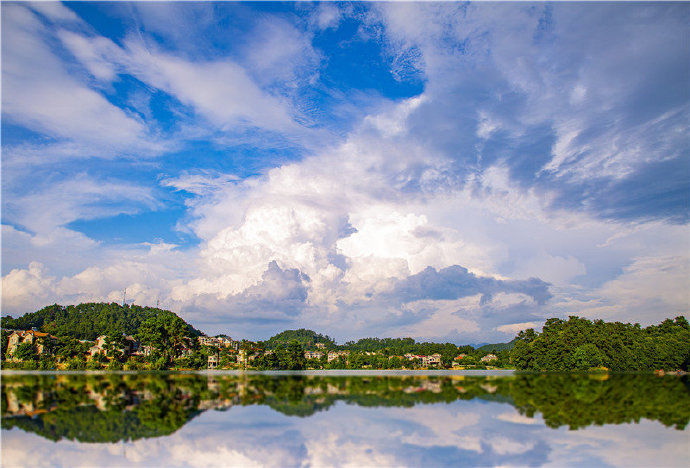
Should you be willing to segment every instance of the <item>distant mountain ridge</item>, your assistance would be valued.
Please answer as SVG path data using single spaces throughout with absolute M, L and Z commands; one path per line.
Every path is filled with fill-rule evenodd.
M 514 346 L 518 339 L 517 337 L 510 341 L 506 343 L 484 344 L 480 346 L 475 347 L 477 351 L 500 352 L 504 350 L 510 351 Z

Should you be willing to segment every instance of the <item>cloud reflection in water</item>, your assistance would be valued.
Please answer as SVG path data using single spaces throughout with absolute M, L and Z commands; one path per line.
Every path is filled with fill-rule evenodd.
M 680 379 L 645 376 L 615 376 L 607 380 L 570 376 L 519 376 L 496 378 L 343 377 L 187 376 L 115 376 L 31 377 L 3 376 L 3 466 L 254 466 L 403 466 L 618 465 L 681 465 L 688 455 L 688 389 Z M 675 399 L 674 415 L 639 409 L 642 401 L 658 406 L 661 398 Z M 70 416 L 98 405 L 97 419 L 68 421 Z M 590 419 L 597 411 L 609 414 L 599 422 Z M 158 413 L 146 406 L 146 400 L 157 403 Z M 630 397 L 633 388 L 638 388 L 636 401 Z M 128 412 L 135 416 L 130 419 L 121 419 Z M 555 388 L 563 393 L 547 395 Z

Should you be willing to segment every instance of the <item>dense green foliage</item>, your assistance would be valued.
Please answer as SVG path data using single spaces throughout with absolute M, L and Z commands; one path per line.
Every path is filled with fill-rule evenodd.
M 1 359 L 4 361 L 6 358 L 6 354 L 9 342 L 9 336 L 10 332 L 6 329 L 3 328 L 0 332 L 1 341 L 0 345 L 0 349 Z
M 220 368 L 253 367 L 266 370 L 335 369 L 385 369 L 416 368 L 429 366 L 447 368 L 456 365 L 466 368 L 507 367 L 533 371 L 585 371 L 595 368 L 604 368 L 615 371 L 687 370 L 690 363 L 690 325 L 684 317 L 666 320 L 659 325 L 647 327 L 616 322 L 592 321 L 576 317 L 564 320 L 554 318 L 547 320 L 540 334 L 531 329 L 522 332 L 511 342 L 485 345 L 477 348 L 446 343 L 418 342 L 411 338 L 365 338 L 339 345 L 330 337 L 306 329 L 286 330 L 263 342 L 242 341 L 240 349 L 248 359 L 239 364 L 236 349 L 200 346 L 196 338 L 202 334 L 171 311 L 155 308 L 104 303 L 87 303 L 67 306 L 53 305 L 15 319 L 10 316 L 2 317 L 3 368 L 34 369 L 125 369 L 132 370 L 203 369 L 208 366 L 208 356 L 218 355 Z M 27 329 L 34 328 L 58 337 L 48 343 L 49 353 L 38 356 L 29 345 L 21 345 L 14 357 L 23 362 L 8 362 L 6 357 L 8 329 Z M 130 335 L 152 351 L 145 356 L 125 356 L 125 335 Z M 102 335 L 107 337 L 104 353 L 91 357 L 86 354 L 92 345 L 78 340 L 93 340 Z M 408 355 L 420 356 L 441 355 L 441 366 Z M 303 352 L 321 349 L 322 357 L 306 360 Z M 344 354 L 328 362 L 328 351 L 348 351 Z M 496 355 L 498 359 L 482 363 L 481 358 L 490 353 Z
M 511 382 L 509 392 L 514 404 L 521 413 L 531 417 L 537 412 L 541 413 L 546 425 L 553 428 L 567 426 L 571 429 L 578 429 L 593 425 L 616 424 L 638 422 L 643 418 L 658 421 L 668 427 L 674 427 L 679 430 L 684 430 L 690 420 L 690 391 L 687 378 L 659 377 L 650 374 L 630 376 L 622 374 L 606 375 L 575 376 L 571 374 L 550 374 L 548 375 L 519 375 Z
M 273 336 L 264 342 L 262 343 L 266 349 L 275 349 L 281 346 L 285 346 L 292 341 L 297 341 L 303 348 L 308 349 L 312 348 L 318 343 L 324 344 L 327 349 L 332 349 L 336 347 L 335 341 L 327 335 L 323 335 L 307 329 L 299 329 L 297 330 L 287 330 Z
M 197 335 L 194 329 L 188 326 L 186 322 L 170 311 L 160 311 L 155 315 L 149 316 L 141 325 L 137 333 L 137 337 L 141 340 L 142 344 L 151 346 L 170 359 L 181 354 L 183 346 L 187 345 L 197 347 L 197 343 L 194 339 Z
M 63 439 L 77 440 L 81 442 L 114 442 L 167 435 L 173 433 L 199 412 L 197 408 L 198 398 L 207 395 L 202 383 L 196 376 L 145 376 L 133 377 L 118 375 L 107 375 L 93 376 L 77 375 L 57 377 L 41 375 L 5 376 L 9 383 L 8 389 L 3 382 L 3 395 L 2 408 L 3 416 L 7 416 L 11 401 L 35 407 L 40 417 L 25 414 L 2 418 L 2 429 L 18 427 L 55 441 Z
M 652 375 L 602 375 L 524 374 L 502 377 L 458 376 L 412 376 L 376 375 L 367 376 L 261 375 L 218 375 L 213 377 L 197 374 L 149 374 L 5 375 L 2 380 L 2 429 L 15 427 L 38 434 L 51 440 L 69 439 L 84 442 L 114 442 L 169 435 L 206 408 L 225 409 L 233 406 L 266 405 L 288 416 L 307 417 L 319 411 L 327 410 L 338 401 L 368 407 L 411 407 L 418 404 L 449 403 L 459 400 L 481 399 L 511 404 L 529 418 L 539 413 L 548 427 L 578 429 L 593 425 L 633 423 L 646 418 L 683 431 L 690 420 L 690 394 L 687 377 L 659 377 Z
M 83 357 L 90 347 L 91 343 L 83 343 L 74 338 L 64 336 L 58 338 L 57 342 L 54 349 L 54 353 L 56 357 L 62 360 L 68 360 L 72 358 L 76 358 Z
M 519 334 L 516 343 L 510 353 L 511 359 L 516 368 L 524 370 L 574 371 L 585 371 L 591 368 L 604 367 L 613 371 L 639 371 L 687 369 L 690 361 L 690 324 L 682 315 L 674 320 L 668 319 L 657 326 L 641 328 L 639 324 L 634 325 L 617 322 L 592 321 L 577 317 L 571 317 L 566 321 L 554 318 L 547 320 L 541 333 L 529 329 Z
M 56 336 L 68 336 L 72 338 L 92 341 L 102 335 L 136 335 L 145 321 L 160 314 L 175 315 L 172 312 L 156 308 L 133 305 L 122 305 L 115 303 L 83 303 L 78 305 L 63 306 L 56 304 L 49 306 L 32 313 L 28 313 L 15 319 L 10 316 L 2 317 L 1 324 L 3 329 L 14 329 L 27 330 L 34 327 L 41 331 Z M 201 334 L 190 325 L 185 323 L 185 327 L 193 336 Z
M 366 352 L 378 352 L 385 356 L 402 356 L 408 353 L 418 355 L 425 355 L 440 354 L 442 361 L 445 366 L 449 366 L 452 362 L 455 356 L 461 353 L 475 353 L 474 347 L 468 345 L 462 346 L 457 346 L 451 343 L 418 342 L 411 338 L 364 338 L 356 341 L 351 341 L 344 344 L 343 348 L 355 351 Z
M 37 356 L 33 346 L 31 343 L 25 343 L 22 343 L 17 347 L 16 356 L 18 359 L 26 361 L 35 360 Z
M 285 345 L 279 345 L 271 352 L 261 357 L 253 364 L 260 369 L 267 370 L 302 370 L 306 368 L 306 361 L 304 357 L 304 351 L 302 346 L 297 340 L 293 340 Z
M 411 338 L 365 338 L 355 341 L 346 342 L 344 348 L 358 351 L 373 352 L 382 351 L 388 355 L 403 355 L 407 353 L 428 355 L 437 353 L 442 354 L 446 353 L 454 356 L 461 352 L 468 353 L 475 351 L 471 346 L 457 346 L 451 343 L 418 342 Z

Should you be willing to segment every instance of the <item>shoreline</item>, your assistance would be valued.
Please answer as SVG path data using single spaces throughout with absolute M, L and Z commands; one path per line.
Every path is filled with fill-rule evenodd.
M 203 370 L 134 370 L 130 371 L 120 370 L 38 370 L 0 369 L 0 375 L 128 375 L 161 374 L 192 374 L 212 376 L 270 375 L 275 376 L 333 376 L 338 377 L 359 376 L 483 376 L 502 377 L 520 375 L 571 375 L 580 376 L 584 375 L 595 376 L 626 375 L 654 375 L 660 377 L 668 376 L 673 377 L 683 377 L 689 374 L 684 371 L 666 371 L 662 373 L 653 371 L 589 372 L 547 371 L 524 371 L 512 369 L 468 369 L 464 370 L 456 369 L 401 370 L 389 369 L 374 370 L 370 369 L 329 369 L 292 371 L 288 370 L 257 370 L 253 369 Z
M 481 375 L 504 376 L 515 375 L 517 371 L 510 369 L 502 369 L 486 370 L 482 369 L 468 370 L 454 370 L 450 369 L 436 370 L 397 370 L 387 369 L 377 370 L 337 369 L 303 370 L 296 371 L 284 370 L 256 370 L 252 369 L 244 370 L 150 370 L 135 371 L 113 370 L 38 370 L 0 369 L 0 375 L 111 375 L 162 374 L 193 374 L 219 376 L 226 375 L 230 376 L 241 375 L 312 376 L 324 375 L 333 376 L 383 376 L 388 375 L 392 376 L 423 375 L 433 376 L 438 375 L 444 376 L 453 375 Z

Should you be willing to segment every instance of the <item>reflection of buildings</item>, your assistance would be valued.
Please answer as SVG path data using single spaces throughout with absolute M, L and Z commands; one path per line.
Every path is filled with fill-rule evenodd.
M 196 408 L 201 411 L 212 410 L 225 410 L 233 406 L 239 402 L 229 399 L 214 399 L 212 400 L 201 400 Z
M 355 379 L 332 378 L 318 378 L 283 380 L 270 377 L 232 376 L 215 375 L 211 378 L 204 378 L 197 375 L 165 376 L 110 375 L 73 376 L 65 375 L 39 380 L 22 380 L 23 377 L 8 377 L 2 380 L 3 417 L 32 416 L 60 409 L 68 412 L 79 408 L 90 407 L 105 413 L 136 411 L 150 402 L 169 412 L 169 407 L 182 408 L 191 412 L 212 409 L 226 409 L 238 404 L 262 404 L 269 399 L 289 406 L 293 401 L 298 405 L 320 404 L 338 399 L 363 396 L 381 398 L 383 402 L 396 394 L 440 394 L 443 389 L 441 379 L 393 379 L 383 384 Z
M 15 415 L 23 415 L 33 417 L 44 412 L 48 411 L 42 407 L 45 399 L 45 395 L 43 391 L 38 390 L 30 401 L 20 397 L 21 391 L 20 387 L 15 386 L 11 391 L 3 392 L 6 396 L 6 400 L 7 404 L 6 409 L 6 414 Z
M 341 394 L 345 394 L 349 393 L 346 388 L 341 388 L 332 384 L 328 383 L 327 386 L 327 393 L 333 395 Z
M 416 393 L 428 391 L 434 393 L 442 393 L 442 385 L 440 381 L 435 381 L 424 379 L 419 385 L 413 386 L 409 386 L 403 389 L 403 392 L 408 393 Z
M 498 389 L 499 388 L 495 385 L 489 384 L 490 383 L 486 383 L 479 386 L 487 392 L 487 393 L 494 394 Z
M 108 442 L 169 435 L 203 410 L 226 410 L 235 406 L 266 405 L 284 414 L 304 417 L 329 408 L 338 401 L 368 407 L 409 407 L 419 404 L 448 403 L 457 399 L 468 400 L 475 398 L 512 405 L 528 417 L 539 411 L 546 424 L 555 428 L 566 424 L 575 430 L 593 424 L 615 424 L 637 422 L 641 418 L 658 421 L 683 431 L 690 420 L 690 397 L 682 380 L 641 375 L 631 376 L 611 375 L 608 381 L 599 381 L 587 376 L 567 375 L 537 375 L 501 377 L 478 377 L 470 375 L 436 376 L 431 377 L 371 375 L 353 377 L 254 375 L 250 374 L 232 375 L 213 373 L 204 375 L 196 374 L 152 375 L 148 374 L 68 375 L 47 376 L 35 375 L 3 375 L 2 383 L 3 429 L 15 427 L 54 440 L 63 438 L 91 442 Z

